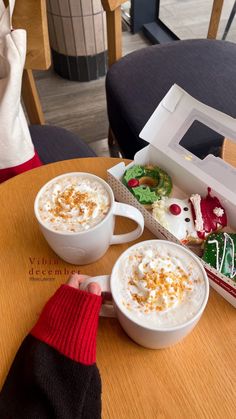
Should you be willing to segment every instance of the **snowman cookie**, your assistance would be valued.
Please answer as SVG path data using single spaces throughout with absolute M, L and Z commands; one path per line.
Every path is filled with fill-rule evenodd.
M 168 230 L 184 244 L 191 243 L 200 243 L 204 241 L 210 233 L 218 231 L 227 225 L 227 218 L 225 210 L 217 197 L 212 197 L 211 194 L 210 188 L 208 188 L 208 195 L 204 198 L 198 194 L 194 194 L 188 199 L 183 200 L 174 198 L 170 198 L 164 197 L 152 204 L 152 215 L 160 224 Z

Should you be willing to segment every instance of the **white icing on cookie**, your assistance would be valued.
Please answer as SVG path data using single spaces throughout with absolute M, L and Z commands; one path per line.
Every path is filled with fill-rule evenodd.
M 217 207 L 215 207 L 213 211 L 213 212 L 216 216 L 220 218 L 221 217 L 223 216 L 224 212 L 223 208 Z
M 190 200 L 192 203 L 194 210 L 196 219 L 195 220 L 195 227 L 196 231 L 203 231 L 204 229 L 204 224 L 202 216 L 201 207 L 201 196 L 198 194 L 193 194 L 190 198 Z
M 235 271 L 234 273 L 235 268 L 234 270 L 235 249 L 234 242 L 230 235 L 225 232 L 223 233 L 224 237 L 224 242 L 223 251 L 221 259 L 221 263 L 220 261 L 219 254 L 219 242 L 215 239 L 209 240 L 208 243 L 210 244 L 214 244 L 216 247 L 216 270 L 220 272 L 221 274 L 223 266 L 223 265 L 225 261 L 226 252 L 227 240 L 229 241 L 231 246 L 232 252 L 232 264 L 230 274 L 229 276 L 232 280 L 236 275 Z
M 163 197 L 162 199 L 155 202 L 152 206 L 153 209 L 152 212 L 153 217 L 164 227 L 169 231 L 176 237 L 181 241 L 186 240 L 190 240 L 192 239 L 197 240 L 198 238 L 192 214 L 191 205 L 188 199 L 184 200 L 179 199 L 175 198 L 171 198 Z M 181 213 L 174 215 L 170 212 L 169 207 L 174 204 L 178 205 L 181 209 Z

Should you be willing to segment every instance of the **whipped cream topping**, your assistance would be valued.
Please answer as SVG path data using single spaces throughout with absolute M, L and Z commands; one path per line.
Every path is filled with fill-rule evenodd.
M 205 285 L 202 273 L 196 262 L 182 251 L 175 247 L 171 247 L 167 245 L 156 246 L 151 244 L 131 250 L 129 255 L 121 263 L 119 275 L 119 293 L 122 304 L 127 313 L 137 320 L 140 324 L 151 327 L 159 326 L 164 327 L 172 327 L 184 323 L 195 315 L 204 300 L 205 292 Z
M 109 194 L 102 184 L 98 181 L 89 177 L 81 176 L 66 176 L 56 180 L 47 187 L 39 198 L 39 215 L 42 222 L 47 226 L 56 231 L 60 231 L 75 232 L 87 230 L 93 227 L 103 220 L 108 212 L 111 204 Z

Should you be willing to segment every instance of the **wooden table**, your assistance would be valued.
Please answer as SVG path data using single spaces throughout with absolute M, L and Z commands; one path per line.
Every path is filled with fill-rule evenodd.
M 116 319 L 100 319 L 98 337 L 97 362 L 102 376 L 103 386 L 103 418 L 147 419 L 166 418 L 235 418 L 236 407 L 235 394 L 236 369 L 235 364 L 235 312 L 233 307 L 211 289 L 209 302 L 203 316 L 195 330 L 183 341 L 169 349 L 161 350 L 150 350 L 140 347 L 127 337 Z M 1 262 L 0 277 L 0 317 L 1 321 L 0 356 L 1 363 L 0 378 L 3 381 L 21 341 L 35 322 L 45 302 L 68 276 L 69 271 L 75 269 L 90 275 L 109 274 L 117 258 L 129 245 L 111 246 L 106 255 L 96 263 L 81 267 L 74 267 L 60 260 L 48 246 L 39 229 L 33 213 L 33 203 L 37 192 L 42 185 L 54 176 L 71 171 L 88 171 L 106 179 L 106 170 L 121 159 L 99 158 L 90 158 L 60 162 L 39 168 L 15 177 L 0 186 L 0 209 L 1 225 L 0 258 Z M 134 228 L 132 222 L 125 219 L 118 219 L 118 230 Z M 153 235 L 147 229 L 142 236 L 142 240 L 153 239 Z

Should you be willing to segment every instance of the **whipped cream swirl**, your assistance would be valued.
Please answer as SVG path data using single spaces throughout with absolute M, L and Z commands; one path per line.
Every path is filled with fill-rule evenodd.
M 177 248 L 164 245 L 157 247 L 150 244 L 143 247 L 137 248 L 131 251 L 128 257 L 123 261 L 120 274 L 120 297 L 125 308 L 130 314 L 147 326 L 162 326 L 170 327 L 180 324 L 193 317 L 203 300 L 205 293 L 205 286 L 201 270 L 192 258 Z
M 67 176 L 58 179 L 47 187 L 39 199 L 39 214 L 42 222 L 54 230 L 62 231 L 75 232 L 87 230 L 93 227 L 104 219 L 110 208 L 110 198 L 108 192 L 100 182 L 89 177 L 79 176 Z

